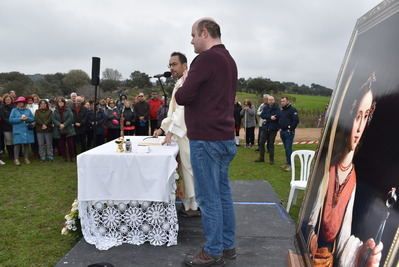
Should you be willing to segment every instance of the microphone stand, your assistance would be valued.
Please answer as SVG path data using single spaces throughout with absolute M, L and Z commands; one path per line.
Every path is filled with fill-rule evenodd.
M 157 77 L 158 80 L 161 86 L 162 92 L 163 90 L 164 102 L 164 107 L 168 108 L 166 107 L 168 107 L 167 96 L 166 92 L 163 86 L 163 84 L 160 78 L 161 77 Z
M 159 121 L 158 120 L 158 125 L 156 125 L 160 127 L 162 121 L 167 115 L 168 111 L 168 106 L 167 95 L 162 82 L 160 78 L 161 77 L 157 77 L 158 80 L 161 86 L 162 92 L 163 90 L 164 102 L 162 108 L 164 112 L 163 114 L 166 115 L 162 118 L 159 119 L 163 119 Z
M 96 119 L 97 113 L 97 89 L 98 85 L 96 83 L 95 87 L 94 100 L 94 120 L 93 131 L 93 135 L 94 147 L 98 146 L 97 145 L 97 138 L 96 140 L 97 134 L 96 136 L 97 128 L 97 117 Z

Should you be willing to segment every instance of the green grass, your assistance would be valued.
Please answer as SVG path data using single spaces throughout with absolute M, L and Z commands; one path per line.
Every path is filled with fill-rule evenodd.
M 281 170 L 280 166 L 285 163 L 284 147 L 280 145 L 275 145 L 275 164 L 271 165 L 267 163 L 257 163 L 253 161 L 258 158 L 259 154 L 252 149 L 240 147 L 236 156 L 232 162 L 229 175 L 232 180 L 263 180 L 267 181 L 271 184 L 281 201 L 284 207 L 286 206 L 290 189 L 291 173 Z M 290 214 L 294 221 L 297 221 L 299 211 L 303 196 L 303 192 L 298 193 L 297 203 L 292 205 L 290 210 Z M 293 150 L 306 149 L 315 150 L 317 145 L 294 145 Z M 266 162 L 268 162 L 268 155 L 266 155 Z
M 73 236 L 61 236 L 60 231 L 64 222 L 64 217 L 69 211 L 77 192 L 76 165 L 59 160 L 52 163 L 42 163 L 34 160 L 31 165 L 14 166 L 9 160 L 6 165 L 0 167 L 0 224 L 1 228 L 0 235 L 0 266 L 52 266 L 77 242 Z
M 64 217 L 69 211 L 72 203 L 76 196 L 77 188 L 76 165 L 72 163 L 67 163 L 58 158 L 54 163 L 43 163 L 33 160 L 31 165 L 14 166 L 9 160 L 6 165 L 0 167 L 0 255 L 0 266 L 54 266 L 73 246 L 77 241 L 74 236 L 62 236 L 60 232 L 64 222 Z M 276 165 L 263 164 L 253 162 L 259 155 L 253 149 L 239 148 L 236 156 L 231 165 L 230 176 L 232 180 L 253 179 L 267 180 L 274 188 L 282 203 L 286 205 L 289 191 L 290 173 L 280 170 L 280 166 L 284 163 L 284 151 L 282 145 L 276 145 Z M 290 214 L 295 221 L 297 219 L 299 207 L 303 196 L 299 195 L 297 204 L 292 207 Z M 316 145 L 296 145 L 293 149 L 315 149 Z
M 303 95 L 293 94 L 288 94 L 289 97 L 292 97 L 294 103 L 293 104 L 298 110 L 300 109 L 305 111 L 310 110 L 324 111 L 325 107 L 329 104 L 330 97 L 322 96 Z M 254 94 L 243 92 L 237 92 L 237 96 L 240 102 L 243 103 L 245 99 L 247 99 L 251 100 L 251 102 L 257 106 L 262 102 L 262 98 Z M 280 99 L 276 99 L 277 102 Z

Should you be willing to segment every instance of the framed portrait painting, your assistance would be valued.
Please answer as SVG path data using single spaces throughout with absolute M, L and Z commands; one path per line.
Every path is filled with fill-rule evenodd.
M 306 264 L 312 266 L 398 266 L 399 228 L 399 79 L 399 1 L 384 1 L 359 19 L 356 24 L 339 73 L 336 85 L 329 107 L 321 141 L 309 180 L 297 230 L 297 240 Z

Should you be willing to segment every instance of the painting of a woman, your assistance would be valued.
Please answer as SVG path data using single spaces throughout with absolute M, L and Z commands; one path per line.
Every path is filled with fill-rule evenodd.
M 375 106 L 372 87 L 375 77 L 372 73 L 368 80 L 358 91 L 353 101 L 347 99 L 340 115 L 338 127 L 343 138 L 334 144 L 331 160 L 328 169 L 324 174 L 308 224 L 307 242 L 312 261 L 315 266 L 358 266 L 362 260 L 367 255 L 366 266 L 379 266 L 383 246 L 382 242 L 376 245 L 372 238 L 361 240 L 352 234 L 352 218 L 356 189 L 356 166 L 352 163 L 363 134 L 371 120 Z

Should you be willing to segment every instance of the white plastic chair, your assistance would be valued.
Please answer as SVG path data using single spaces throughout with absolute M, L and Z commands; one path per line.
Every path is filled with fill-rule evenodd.
M 291 171 L 292 171 L 290 184 L 291 188 L 290 191 L 286 210 L 289 212 L 292 201 L 296 203 L 297 194 L 297 190 L 305 190 L 307 185 L 308 178 L 309 176 L 311 163 L 314 156 L 315 152 L 311 150 L 295 150 L 291 155 Z M 300 161 L 300 175 L 299 180 L 295 179 L 295 156 L 298 156 Z

